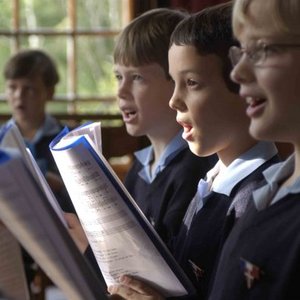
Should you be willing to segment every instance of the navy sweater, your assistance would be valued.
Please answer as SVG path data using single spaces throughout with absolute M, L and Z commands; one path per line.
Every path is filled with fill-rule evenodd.
M 229 236 L 224 246 L 217 271 L 212 291 L 209 300 L 296 300 L 300 299 L 300 213 L 300 194 L 289 194 L 280 201 L 261 211 L 258 212 L 252 200 L 247 210 L 243 217 L 239 220 Z M 241 262 L 241 258 L 247 261 L 258 270 L 252 283 L 248 287 L 245 274 L 245 268 Z
M 230 216 L 226 216 L 229 207 L 233 200 L 237 200 L 247 202 L 251 199 L 252 191 L 263 184 L 263 177 L 262 172 L 272 164 L 279 161 L 278 155 L 266 162 L 249 175 L 240 181 L 232 190 L 229 196 L 213 192 L 208 194 L 206 203 L 199 212 L 193 216 L 189 230 L 185 225 L 182 226 L 173 246 L 172 252 L 177 260 L 193 283 L 197 290 L 198 294 L 195 299 L 206 299 L 212 278 L 215 271 L 215 266 L 222 246 L 227 236 L 231 230 L 234 224 Z M 190 214 L 195 213 L 195 208 L 189 209 Z M 192 205 L 196 205 L 193 201 Z
M 194 155 L 187 147 L 177 154 L 167 166 L 157 176 L 151 184 L 146 182 L 137 174 L 144 166 L 136 159 L 125 180 L 125 186 L 145 215 L 152 224 L 160 236 L 167 244 L 171 237 L 176 235 L 181 224 L 187 208 L 190 202 L 196 193 L 199 180 L 205 176 L 208 170 L 212 168 L 217 159 L 216 155 L 204 158 L 200 158 Z

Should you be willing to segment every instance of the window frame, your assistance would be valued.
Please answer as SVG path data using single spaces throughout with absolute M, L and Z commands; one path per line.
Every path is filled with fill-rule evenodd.
M 78 49 L 77 41 L 78 37 L 114 37 L 119 34 L 120 30 L 110 30 L 94 28 L 88 29 L 81 29 L 77 27 L 77 13 L 76 9 L 77 0 L 66 0 L 66 7 L 69 29 L 61 30 L 50 28 L 22 29 L 20 23 L 20 8 L 21 10 L 20 0 L 11 0 L 12 10 L 12 23 L 10 30 L 4 30 L 0 29 L 0 36 L 8 37 L 11 43 L 12 54 L 20 50 L 20 41 L 22 37 L 28 37 L 32 35 L 43 36 L 54 36 L 58 37 L 61 36 L 67 39 L 66 51 L 67 55 L 67 91 L 65 95 L 55 96 L 53 100 L 67 103 L 67 114 L 78 114 L 78 104 L 82 103 L 105 102 L 111 103 L 116 100 L 116 96 L 100 97 L 96 95 L 87 96 L 89 97 L 78 95 L 78 88 L 77 47 Z M 134 18 L 134 0 L 121 0 L 124 13 L 122 21 L 124 25 Z M 5 96 L 0 94 L 0 100 L 5 101 Z

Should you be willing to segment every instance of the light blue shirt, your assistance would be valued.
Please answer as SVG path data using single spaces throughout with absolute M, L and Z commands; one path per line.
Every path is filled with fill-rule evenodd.
M 36 146 L 43 137 L 48 136 L 52 136 L 58 134 L 61 130 L 61 126 L 57 120 L 55 118 L 48 114 L 46 114 L 44 123 L 42 125 L 38 130 L 35 135 L 31 140 L 28 140 L 24 138 L 24 141 L 26 145 L 30 150 L 34 158 L 36 159 L 37 163 L 44 174 L 46 172 L 47 168 L 45 160 L 36 158 Z M 7 123 L 8 124 L 16 124 L 15 120 L 14 119 L 10 119 Z
M 258 210 L 262 210 L 275 203 L 282 200 L 286 195 L 300 193 L 300 177 L 298 177 L 292 185 L 280 188 L 281 183 L 285 180 L 292 175 L 295 165 L 295 158 L 292 154 L 286 161 L 273 165 L 263 172 L 267 184 L 253 192 L 253 197 L 255 205 Z
M 42 125 L 38 130 L 32 140 L 29 141 L 25 139 L 27 144 L 28 143 L 34 145 L 40 141 L 42 137 L 47 136 L 58 134 L 61 130 L 61 127 L 57 120 L 55 118 L 48 114 L 46 114 L 44 123 Z M 6 123 L 11 124 L 16 124 L 15 120 L 13 119 L 11 119 Z
M 135 151 L 135 156 L 143 166 L 143 167 L 138 174 L 142 179 L 148 183 L 153 182 L 157 175 L 164 170 L 164 169 L 177 154 L 184 149 L 188 147 L 187 143 L 182 137 L 182 129 L 171 141 L 166 148 L 159 159 L 157 164 L 153 173 L 151 175 L 150 169 L 150 165 L 153 160 L 154 156 L 153 146 L 150 146 L 136 152 Z
M 232 190 L 238 183 L 249 175 L 253 172 L 263 164 L 277 154 L 277 149 L 274 143 L 261 141 L 254 146 L 246 152 L 236 159 L 227 167 L 220 161 L 207 173 L 206 180 L 201 179 L 198 186 L 197 192 L 195 196 L 198 204 L 197 207 L 197 212 L 203 207 L 205 203 L 208 198 L 206 197 L 210 192 L 214 192 L 222 194 L 229 196 Z

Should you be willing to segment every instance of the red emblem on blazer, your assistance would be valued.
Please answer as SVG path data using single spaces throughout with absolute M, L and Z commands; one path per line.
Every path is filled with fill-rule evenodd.
M 255 280 L 259 280 L 261 276 L 263 273 L 260 268 L 256 265 L 242 258 L 241 259 L 241 267 L 246 280 L 247 288 L 250 289 L 253 285 Z

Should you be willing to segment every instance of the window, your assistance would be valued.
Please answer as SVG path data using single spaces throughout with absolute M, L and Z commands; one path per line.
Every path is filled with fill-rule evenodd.
M 87 114 L 91 113 L 102 114 L 117 113 L 115 102 L 115 95 L 116 87 L 112 69 L 112 53 L 115 39 L 119 32 L 129 21 L 132 17 L 130 0 L 0 0 L 1 9 L 0 14 L 0 65 L 1 71 L 9 56 L 19 49 L 32 48 L 40 48 L 45 50 L 53 57 L 57 64 L 61 80 L 57 87 L 55 101 L 49 102 L 49 111 L 56 113 Z M 0 76 L 1 93 L 0 98 L 0 113 L 8 112 L 3 92 L 4 88 L 3 76 Z

